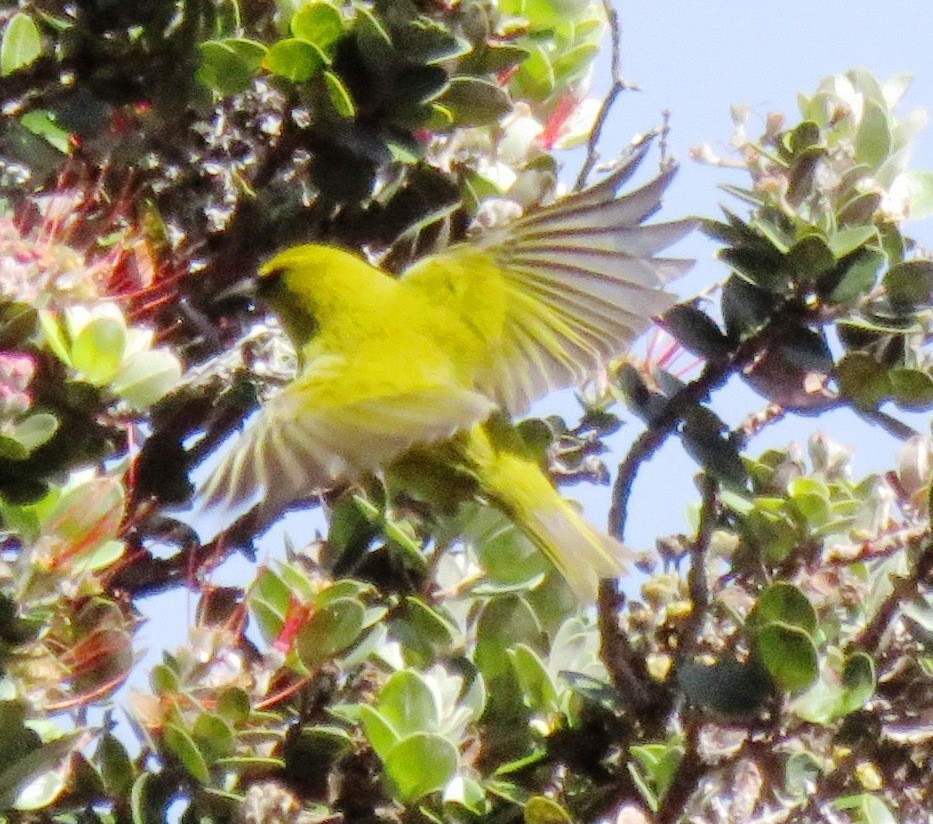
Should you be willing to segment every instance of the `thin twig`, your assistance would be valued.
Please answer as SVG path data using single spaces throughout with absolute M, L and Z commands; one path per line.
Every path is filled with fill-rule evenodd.
M 582 189 L 586 184 L 588 177 L 599 160 L 598 146 L 609 115 L 619 96 L 625 91 L 638 89 L 638 85 L 628 82 L 623 75 L 621 65 L 621 25 L 616 11 L 611 0 L 603 0 L 603 7 L 606 15 L 610 36 L 610 65 L 611 85 L 601 105 L 587 143 L 587 154 L 576 180 L 575 190 Z
M 722 387 L 731 375 L 741 372 L 767 347 L 774 336 L 780 336 L 787 322 L 797 322 L 800 318 L 800 309 L 790 302 L 778 304 L 769 318 L 758 330 L 739 343 L 734 350 L 720 357 L 709 360 L 699 376 L 685 385 L 671 397 L 661 411 L 650 422 L 647 429 L 635 440 L 619 467 L 613 488 L 608 527 L 614 537 L 623 540 L 628 502 L 636 475 L 642 463 L 649 459 L 678 427 L 687 411 L 708 397 L 714 390 Z
M 706 564 L 707 555 L 714 530 L 716 526 L 719 506 L 718 483 L 707 473 L 702 480 L 702 498 L 697 535 L 690 548 L 691 565 L 688 577 L 688 584 L 692 605 L 691 615 L 681 634 L 682 641 L 680 645 L 686 658 L 696 648 L 709 605 L 709 591 Z
M 928 536 L 923 536 L 920 550 L 920 554 L 910 574 L 904 577 L 894 579 L 892 591 L 880 606 L 871 620 L 855 640 L 854 646 L 871 653 L 878 649 L 888 628 L 898 615 L 903 602 L 916 596 L 922 582 L 926 581 L 933 573 L 933 540 Z
M 686 411 L 709 396 L 712 391 L 723 385 L 736 367 L 743 365 L 745 359 L 750 359 L 758 349 L 758 343 L 754 347 L 742 345 L 732 357 L 709 362 L 698 378 L 686 385 L 672 396 L 661 412 L 651 422 L 647 429 L 636 439 L 619 468 L 612 492 L 612 501 L 609 516 L 609 533 L 621 540 L 623 540 L 627 506 L 635 476 L 642 463 L 650 458 L 677 427 Z
M 662 697 L 662 690 L 651 679 L 646 670 L 643 656 L 633 648 L 627 635 L 620 626 L 618 617 L 626 597 L 618 591 L 611 580 L 603 580 L 600 585 L 598 600 L 598 615 L 600 639 L 600 656 L 608 671 L 615 687 L 629 702 L 633 714 L 643 719 L 647 710 L 658 705 Z
M 920 433 L 907 424 L 878 409 L 860 409 L 850 404 L 849 406 L 855 414 L 872 424 L 878 425 L 889 434 L 899 440 L 905 441 Z
M 688 720 L 684 738 L 684 753 L 660 809 L 657 813 L 655 819 L 656 824 L 673 824 L 673 822 L 680 821 L 690 800 L 698 788 L 700 778 L 706 770 L 699 754 L 699 743 L 701 720 L 697 715 Z
M 194 533 L 186 531 L 187 541 L 178 552 L 167 558 L 157 558 L 147 551 L 135 558 L 115 575 L 111 582 L 112 589 L 137 597 L 152 595 L 181 584 L 196 585 L 205 571 L 216 567 L 237 550 L 248 550 L 253 544 L 278 518 L 278 514 L 264 515 L 260 512 L 260 507 L 256 507 L 239 518 L 207 544 L 201 544 L 189 537 Z

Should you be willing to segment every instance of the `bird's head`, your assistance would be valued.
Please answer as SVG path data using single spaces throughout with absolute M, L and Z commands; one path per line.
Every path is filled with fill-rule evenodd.
M 300 350 L 314 335 L 319 325 L 315 310 L 314 288 L 320 272 L 324 271 L 325 261 L 319 259 L 318 249 L 326 251 L 326 247 L 306 245 L 291 248 L 279 253 L 259 268 L 256 292 L 259 300 L 277 315 L 296 348 Z

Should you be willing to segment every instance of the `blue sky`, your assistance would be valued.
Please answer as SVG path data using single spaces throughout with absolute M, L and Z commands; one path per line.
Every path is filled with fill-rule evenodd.
M 640 85 L 642 91 L 623 94 L 607 130 L 602 154 L 608 159 L 635 134 L 658 124 L 662 110 L 671 111 L 670 147 L 683 166 L 666 202 L 665 216 L 672 219 L 689 214 L 714 216 L 728 197 L 716 188 L 720 183 L 744 184 L 741 173 L 701 166 L 687 159 L 690 147 L 706 142 L 724 153 L 732 130 L 730 105 L 741 104 L 751 107 L 749 130 L 752 135 L 770 110 L 795 118 L 797 92 L 811 93 L 822 77 L 862 65 L 882 79 L 907 71 L 916 76 L 904 109 L 933 105 L 933 4 L 927 0 L 831 1 L 764 3 L 753 0 L 656 0 L 637 4 L 618 1 L 617 6 L 623 29 L 623 65 L 627 79 Z M 693 483 L 694 466 L 672 440 L 640 474 L 632 498 L 627 539 L 636 548 L 651 549 L 657 537 L 686 529 L 685 508 L 698 498 Z M 856 448 L 855 472 L 880 471 L 893 465 L 898 443 L 849 415 L 837 413 L 817 419 L 795 418 L 769 429 L 751 444 L 752 453 L 793 440 L 804 446 L 810 433 L 820 429 Z M 185 642 L 185 627 L 194 612 L 195 595 L 179 591 L 145 601 L 142 606 L 154 618 L 142 631 L 143 641 L 153 649 Z M 685 298 L 727 276 L 724 268 L 713 259 L 714 247 L 696 236 L 676 250 L 699 261 L 695 270 L 677 286 Z M 732 424 L 764 405 L 763 401 L 737 385 L 716 395 L 716 410 Z M 609 491 L 576 487 L 572 493 L 582 498 L 593 521 L 604 523 Z M 933 128 L 920 135 L 913 167 L 933 169 Z M 577 413 L 573 400 L 565 394 L 538 404 L 537 413 L 563 412 L 571 420 Z M 251 572 L 241 560 L 214 576 L 220 582 L 243 582 Z M 933 221 L 911 227 L 913 235 L 933 248 Z M 621 450 L 640 430 L 639 423 L 623 413 L 629 421 L 616 443 Z M 609 85 L 605 64 L 595 78 L 594 94 Z M 280 532 L 264 541 L 265 550 L 274 555 L 282 542 Z M 298 544 L 308 539 L 306 527 L 292 530 Z M 610 468 L 623 456 L 621 451 L 608 457 Z M 914 418 L 913 425 L 925 429 L 925 421 Z
M 732 128 L 730 105 L 749 106 L 748 135 L 760 134 L 768 112 L 784 112 L 791 124 L 797 115 L 797 93 L 811 94 L 822 78 L 860 65 L 883 80 L 906 71 L 915 77 L 901 112 L 921 107 L 933 110 L 933 3 L 911 0 L 838 2 L 821 0 L 784 2 L 664 0 L 641 4 L 616 2 L 622 26 L 622 63 L 626 79 L 642 87 L 621 97 L 606 133 L 603 155 L 608 156 L 634 134 L 658 123 L 664 109 L 671 113 L 670 147 L 682 166 L 666 200 L 664 216 L 672 219 L 687 214 L 717 216 L 720 202 L 740 210 L 742 206 L 716 187 L 723 183 L 743 185 L 748 181 L 742 172 L 704 166 L 689 159 L 689 148 L 708 142 L 719 154 L 727 154 Z M 656 537 L 686 528 L 685 506 L 698 498 L 692 478 L 694 469 L 676 441 L 670 441 L 648 466 L 643 467 L 634 490 L 626 535 L 628 542 L 640 549 L 652 549 Z M 815 418 L 793 417 L 767 430 L 750 444 L 751 454 L 796 440 L 804 448 L 809 435 L 819 430 L 855 448 L 854 470 L 857 475 L 891 468 L 900 445 L 895 440 L 847 413 L 840 412 Z M 715 247 L 696 234 L 679 246 L 676 252 L 697 258 L 695 270 L 674 286 L 683 298 L 692 296 L 728 274 L 714 258 Z M 715 395 L 715 409 L 732 425 L 765 403 L 736 382 Z M 933 123 L 919 137 L 912 167 L 933 169 Z M 933 247 L 933 220 L 911 223 L 908 233 L 928 247 Z M 586 506 L 595 521 L 604 517 L 609 494 L 586 494 Z M 630 421 L 618 443 L 621 449 L 640 431 L 640 424 L 626 415 Z M 929 432 L 928 417 L 912 416 L 911 423 L 918 430 Z M 609 82 L 605 65 L 594 86 L 594 92 Z M 611 455 L 610 466 L 621 456 Z

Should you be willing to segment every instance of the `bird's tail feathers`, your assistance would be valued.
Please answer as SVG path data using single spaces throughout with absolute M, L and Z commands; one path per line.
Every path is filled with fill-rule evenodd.
M 474 474 L 483 492 L 535 545 L 551 562 L 583 603 L 595 602 L 600 578 L 618 578 L 626 569 L 625 561 L 632 558 L 632 553 L 618 541 L 589 525 L 572 503 L 562 497 L 534 458 L 523 453 L 514 430 L 504 429 L 493 422 L 473 429 L 466 445 L 466 452 Z
M 546 555 L 582 603 L 594 603 L 597 597 L 599 581 L 604 578 L 618 578 L 627 570 L 626 561 L 632 558 L 632 552 L 610 536 L 590 526 L 570 502 L 562 498 L 555 492 L 554 500 L 545 505 L 521 514 L 517 524 L 540 551 Z

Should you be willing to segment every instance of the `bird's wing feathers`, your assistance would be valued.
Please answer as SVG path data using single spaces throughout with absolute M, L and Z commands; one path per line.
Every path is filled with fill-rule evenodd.
M 659 209 L 663 194 L 676 169 L 671 165 L 645 186 L 619 197 L 616 192 L 632 175 L 648 150 L 648 138 L 636 146 L 624 164 L 599 184 L 533 212 L 498 231 L 487 232 L 465 247 L 453 247 L 447 255 L 483 253 L 493 259 L 505 285 L 505 317 L 500 338 L 477 379 L 477 386 L 513 414 L 523 413 L 532 401 L 552 390 L 580 383 L 622 352 L 659 315 L 673 305 L 674 297 L 663 290 L 664 284 L 689 269 L 693 261 L 654 257 L 657 253 L 684 237 L 696 226 L 691 220 L 645 225 L 641 223 Z
M 443 440 L 487 417 L 494 405 L 487 397 L 450 382 L 425 383 L 402 388 L 358 392 L 346 400 L 334 394 L 326 376 L 316 375 L 314 363 L 291 385 L 267 402 L 206 483 L 199 497 L 204 508 L 242 511 L 260 502 L 264 511 L 277 512 L 296 499 L 304 498 L 383 467 L 414 444 Z

